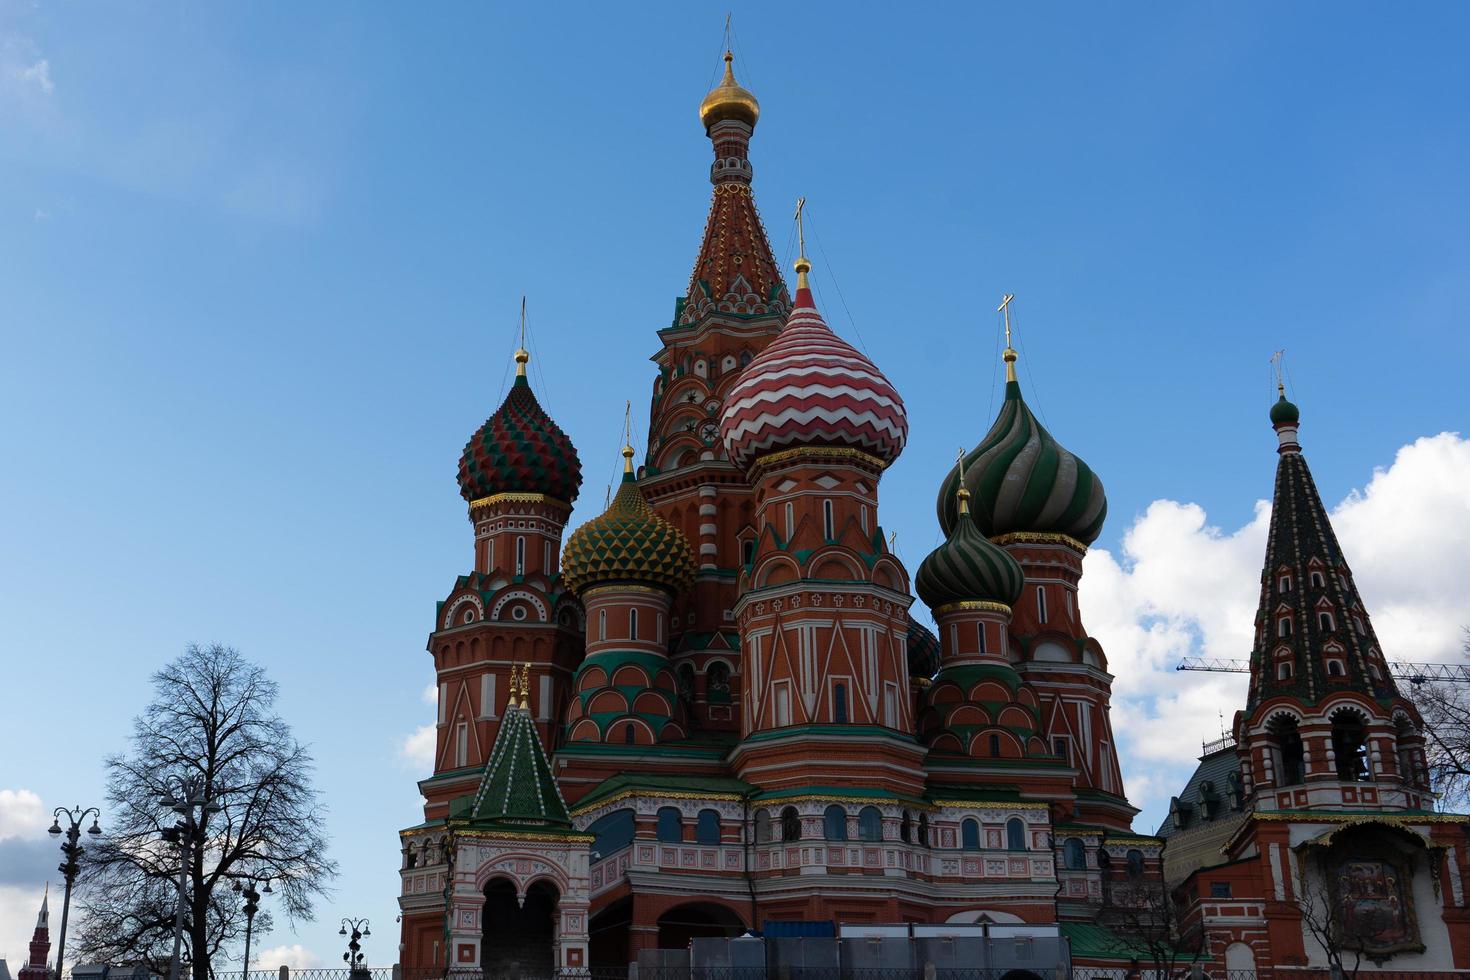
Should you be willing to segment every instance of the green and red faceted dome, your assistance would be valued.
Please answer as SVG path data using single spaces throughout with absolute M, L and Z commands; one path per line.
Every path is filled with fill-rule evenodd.
M 625 471 L 622 483 L 605 512 L 577 529 L 569 538 L 563 553 L 561 573 L 568 588 L 578 593 L 597 585 L 630 584 L 655 586 L 677 595 L 693 584 L 696 568 L 693 549 L 683 532 L 654 511 L 643 495 L 632 472 L 632 447 L 624 447 Z
M 461 494 L 470 503 L 503 493 L 540 494 L 569 505 L 575 501 L 581 484 L 581 464 L 569 436 L 544 412 L 530 387 L 525 373 L 526 351 L 516 352 L 517 376 L 503 403 L 471 438 L 460 457 L 458 478 Z

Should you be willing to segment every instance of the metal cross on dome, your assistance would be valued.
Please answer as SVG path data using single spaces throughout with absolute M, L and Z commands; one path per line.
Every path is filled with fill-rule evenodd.
M 1015 299 L 1014 294 L 1007 293 L 1003 295 L 1003 299 L 997 309 L 997 312 L 1002 312 L 1004 317 L 1004 322 L 1007 348 L 1011 346 L 1011 328 L 1009 316 L 1009 305 Z

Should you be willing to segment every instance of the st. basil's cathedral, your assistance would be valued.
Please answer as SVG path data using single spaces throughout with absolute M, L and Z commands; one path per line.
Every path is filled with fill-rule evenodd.
M 474 534 L 474 565 L 439 604 L 429 644 L 439 684 L 434 772 L 420 782 L 425 820 L 403 831 L 401 964 L 407 969 L 491 969 L 513 961 L 525 975 L 619 967 L 712 935 L 829 936 L 854 927 L 914 924 L 1065 937 L 1073 964 L 1136 968 L 1142 943 L 1115 928 L 1130 883 L 1165 881 L 1164 838 L 1134 832 L 1111 727 L 1108 656 L 1083 625 L 1077 585 L 1108 510 L 1101 479 L 1039 423 L 1026 403 L 1007 344 L 1005 398 L 992 428 L 938 480 L 936 517 L 945 540 L 910 574 L 886 543 L 877 503 L 882 474 L 904 450 L 909 428 L 902 397 L 875 364 L 828 328 L 813 299 L 806 257 L 797 259 L 795 295 L 787 289 L 754 203 L 749 149 L 760 105 L 735 79 L 728 53 L 723 79 L 699 107 L 714 152 L 712 201 L 689 286 L 659 336 L 645 456 L 625 445 L 623 479 L 602 513 L 562 540 L 583 480 L 577 449 L 536 400 L 521 349 L 510 393 L 464 448 L 458 478 Z M 1393 969 L 1470 968 L 1470 928 L 1465 905 L 1465 818 L 1431 812 L 1418 714 L 1396 691 L 1295 440 L 1297 413 L 1284 399 L 1272 412 L 1282 451 L 1248 705 L 1210 798 L 1211 819 L 1236 817 L 1178 892 L 1195 956 L 1235 968 L 1320 967 L 1299 907 L 1300 869 L 1317 861 L 1334 900 L 1387 909 L 1389 940 L 1361 939 Z M 937 636 L 912 616 L 913 586 L 937 625 Z

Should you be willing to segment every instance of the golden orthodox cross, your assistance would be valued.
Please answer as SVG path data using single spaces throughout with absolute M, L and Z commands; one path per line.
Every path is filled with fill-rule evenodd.
M 799 242 L 798 247 L 799 255 L 805 256 L 804 239 L 804 227 L 803 214 L 805 202 L 804 196 L 798 198 L 794 218 L 797 225 L 798 236 Z
M 1011 346 L 1011 327 L 1009 317 L 1009 305 L 1015 298 L 1013 294 L 1006 293 L 997 311 L 1003 313 L 1005 326 L 1006 343 L 1007 348 Z

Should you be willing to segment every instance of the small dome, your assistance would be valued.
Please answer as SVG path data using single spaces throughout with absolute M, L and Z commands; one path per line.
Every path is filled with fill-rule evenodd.
M 1292 424 L 1299 424 L 1300 414 L 1298 407 L 1285 397 L 1284 390 L 1280 390 L 1278 401 L 1274 403 L 1270 411 L 1270 419 L 1273 425 Z
M 1013 606 L 1024 587 L 1024 573 L 1020 566 L 1005 550 L 994 544 L 981 532 L 967 510 L 962 509 L 946 541 L 927 556 L 921 564 L 914 579 L 916 593 L 932 610 L 951 603 L 969 601 L 991 601 Z
M 725 65 L 724 76 L 719 84 L 706 95 L 700 107 L 700 118 L 707 130 L 717 122 L 728 119 L 738 120 L 754 128 L 759 116 L 759 104 L 754 95 L 735 81 L 732 67 L 733 55 L 728 51 L 724 54 Z
M 1106 514 L 1106 498 L 1101 481 L 1082 460 L 1060 445 L 1035 417 L 1022 398 L 1018 381 L 1009 380 L 1000 414 L 983 440 L 964 459 L 964 484 L 972 495 L 971 506 L 974 522 L 988 538 L 1015 532 L 1064 534 L 1088 546 L 1100 535 Z M 956 493 L 961 471 L 956 463 L 942 484 L 937 504 L 939 522 L 947 535 L 954 531 L 959 515 Z
M 909 615 L 908 620 L 908 630 L 906 639 L 908 672 L 910 677 L 930 679 L 939 671 L 941 659 L 941 647 L 938 639 L 928 628 Z
M 577 529 L 569 538 L 562 558 L 562 574 L 568 587 L 578 593 L 599 584 L 628 583 L 658 586 L 676 595 L 692 585 L 696 567 L 693 549 L 681 531 L 654 511 L 644 497 L 631 471 L 632 449 L 625 448 L 626 471 L 619 489 L 605 512 Z
M 721 423 L 722 440 L 731 461 L 746 469 L 760 456 L 790 448 L 813 446 L 854 447 L 890 464 L 901 454 L 909 428 L 901 396 L 871 361 L 832 332 L 815 308 L 810 288 L 800 286 L 787 324 L 770 345 L 746 366 L 726 396 Z
M 581 482 L 580 462 L 572 442 L 540 406 L 524 374 L 525 351 L 517 351 L 518 374 L 506 399 L 467 443 L 459 462 L 458 479 L 462 496 L 469 502 L 501 493 L 529 493 L 542 494 L 570 505 L 577 497 Z

